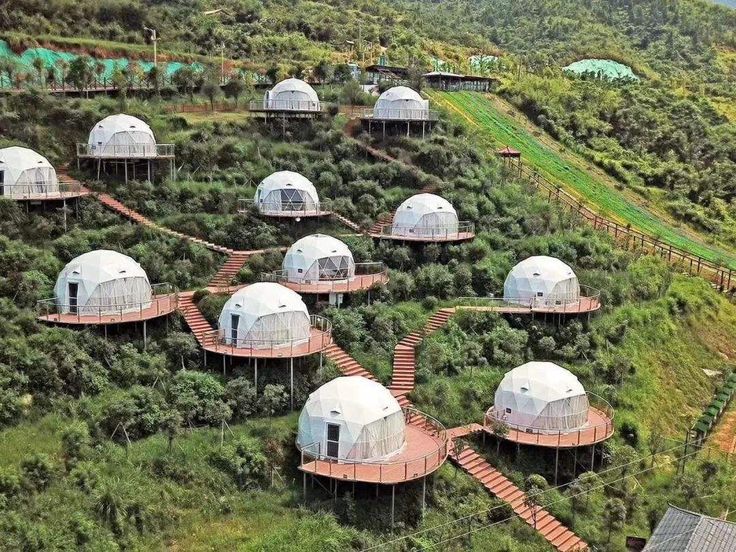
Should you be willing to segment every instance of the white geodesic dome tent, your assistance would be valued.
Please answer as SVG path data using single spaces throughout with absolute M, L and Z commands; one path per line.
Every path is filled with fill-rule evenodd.
M 58 310 L 63 314 L 76 314 L 93 316 L 133 312 L 150 307 L 152 302 L 152 289 L 145 271 L 135 260 L 118 252 L 109 250 L 96 250 L 78 256 L 66 265 L 57 278 L 54 292 Z
M 95 125 L 91 131 L 88 140 L 89 154 L 96 157 L 143 158 L 156 157 L 156 141 L 153 133 L 148 124 L 138 118 L 124 114 L 117 114 L 106 117 Z
M 387 90 L 380 95 L 374 107 L 373 113 L 373 117 L 377 119 L 418 120 L 427 120 L 430 114 L 429 107 L 429 101 L 422 98 L 419 93 L 412 89 L 405 86 L 396 86 Z
M 406 443 L 406 425 L 403 412 L 399 404 L 388 389 L 376 382 L 360 376 L 337 377 L 325 384 L 311 394 L 301 412 L 298 424 L 297 446 L 309 452 L 341 460 L 368 461 L 381 459 L 401 451 Z
M 580 300 L 580 287 L 577 277 L 571 268 L 559 259 L 547 256 L 532 256 L 517 264 L 509 273 L 504 284 L 504 299 L 510 302 L 532 306 L 550 306 L 575 303 Z
M 439 235 L 443 236 L 457 233 L 459 227 L 458 216 L 453 206 L 446 200 L 434 194 L 423 193 L 412 196 L 401 204 L 395 213 L 392 224 L 392 234 L 402 236 L 432 237 Z
M 307 214 L 318 212 L 320 207 L 319 197 L 316 189 L 310 180 L 298 173 L 291 171 L 278 171 L 268 176 L 258 185 L 254 199 L 256 205 L 260 212 L 264 214 L 297 213 L 301 212 Z
M 589 402 L 585 390 L 574 374 L 552 362 L 529 362 L 512 370 L 505 375 L 496 392 L 493 409 L 496 418 L 504 421 L 507 425 L 526 431 L 550 432 L 555 433 L 559 431 L 576 430 L 585 426 L 588 418 Z
M 345 243 L 333 237 L 322 234 L 314 234 L 302 238 L 295 242 L 288 250 L 285 255 L 282 266 L 283 270 L 289 281 L 349 280 L 355 276 L 355 263 L 351 252 Z
M 311 332 L 310 316 L 306 306 L 297 293 L 279 284 L 263 282 L 250 285 L 235 293 L 225 304 L 219 318 L 219 326 L 223 339 L 226 344 L 241 348 L 264 349 L 281 347 L 305 343 L 309 340 Z
M 47 159 L 34 151 L 23 147 L 12 146 L 0 150 L 0 196 L 13 198 L 34 194 L 46 194 L 59 192 L 59 187 L 56 172 L 54 168 Z
M 295 78 L 288 78 L 278 83 L 270 90 L 265 93 L 264 98 L 264 105 L 265 109 L 304 111 L 320 111 L 320 101 L 316 92 L 309 84 L 302 80 Z

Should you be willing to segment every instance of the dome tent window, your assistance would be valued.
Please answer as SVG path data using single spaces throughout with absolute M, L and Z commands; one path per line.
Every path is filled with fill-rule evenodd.
M 264 108 L 270 110 L 293 111 L 320 111 L 321 107 L 319 97 L 313 88 L 308 84 L 302 80 L 294 78 L 290 78 L 282 81 L 277 84 L 270 90 L 265 93 L 264 98 Z
M 66 265 L 57 279 L 54 292 L 58 311 L 62 314 L 77 314 L 83 316 L 95 316 L 139 311 L 151 306 L 153 292 L 147 276 L 139 264 L 129 257 L 114 251 L 104 250 L 97 250 L 79 256 Z
M 7 148 L 0 149 L 0 196 L 11 198 L 20 198 L 32 195 L 45 195 L 59 193 L 59 185 L 56 172 L 54 168 L 47 159 L 34 151 L 23 147 L 12 146 Z

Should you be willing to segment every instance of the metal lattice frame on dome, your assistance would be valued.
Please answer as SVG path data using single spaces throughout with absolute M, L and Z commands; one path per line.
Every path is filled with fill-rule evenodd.
M 178 293 L 174 287 L 166 283 L 151 285 L 145 272 L 139 264 L 131 258 L 118 252 L 106 250 L 96 250 L 84 254 L 70 261 L 59 274 L 55 285 L 53 298 L 37 301 L 38 320 L 54 324 L 75 326 L 102 325 L 107 336 L 107 325 L 137 322 L 143 322 L 144 347 L 147 341 L 147 321 L 168 315 L 178 308 Z
M 337 497 L 339 481 L 392 486 L 392 526 L 396 485 L 420 479 L 423 481 L 423 505 L 426 491 L 426 478 L 440 468 L 447 458 L 449 442 L 447 431 L 439 421 L 412 407 L 401 407 L 390 391 L 379 383 L 360 376 L 337 377 L 325 384 L 310 395 L 300 414 L 296 444 L 301 456 L 299 469 L 304 473 L 303 490 L 305 498 L 307 494 L 307 476 L 329 478 L 331 489 Z
M 370 235 L 376 238 L 412 242 L 438 243 L 443 242 L 458 242 L 472 240 L 475 236 L 475 228 L 474 223 L 467 221 L 459 221 L 454 207 L 446 200 L 434 194 L 423 193 L 412 196 L 401 204 L 395 212 L 392 222 L 378 225 L 371 231 Z
M 422 137 L 424 137 L 427 131 L 432 129 L 433 125 L 439 118 L 438 113 L 429 109 L 429 100 L 423 99 L 417 91 L 405 86 L 395 86 L 382 93 L 373 107 L 365 110 L 360 118 L 370 134 L 375 128 L 380 127 L 384 138 L 387 130 L 400 129 L 402 133 L 406 128 L 406 137 L 410 136 L 412 128 L 421 128 Z
M 494 403 L 485 414 L 483 426 L 485 431 L 497 438 L 523 445 L 552 448 L 556 449 L 555 474 L 556 481 L 560 449 L 574 449 L 591 446 L 591 470 L 594 462 L 595 445 L 610 438 L 614 431 L 613 421 L 614 411 L 609 403 L 597 395 L 586 392 L 576 376 L 567 370 L 551 362 L 529 362 L 506 373 L 495 393 Z
M 301 294 L 329 294 L 331 304 L 339 306 L 342 301 L 342 294 L 368 290 L 378 285 L 385 285 L 388 281 L 388 270 L 385 264 L 381 262 L 355 263 L 351 251 L 345 243 L 333 237 L 321 234 L 314 234 L 300 239 L 289 248 L 284 258 L 281 270 L 261 275 L 263 281 L 276 282 Z
M 312 182 L 301 174 L 291 171 L 277 171 L 265 178 L 258 186 L 252 199 L 244 198 L 238 199 L 238 212 L 245 213 L 255 207 L 261 215 L 272 217 L 294 219 L 329 216 L 331 212 L 322 208 L 318 193 Z
M 163 162 L 168 164 L 169 178 L 176 179 L 174 144 L 158 144 L 149 125 L 137 118 L 126 114 L 118 114 L 108 116 L 96 124 L 90 132 L 87 143 L 77 143 L 77 164 L 80 169 L 80 160 L 92 160 L 96 165 L 96 172 L 98 181 L 102 170 L 112 165 L 117 175 L 119 165 L 122 164 L 126 184 L 129 176 L 129 168 L 132 169 L 132 178 L 136 179 L 138 164 L 145 164 L 147 181 L 153 181 L 156 163 Z

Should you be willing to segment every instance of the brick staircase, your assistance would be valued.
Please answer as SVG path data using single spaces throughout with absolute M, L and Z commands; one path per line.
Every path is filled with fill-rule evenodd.
M 524 504 L 527 497 L 525 492 L 519 488 L 492 466 L 479 454 L 470 447 L 457 454 L 453 446 L 450 453 L 450 459 L 462 469 L 476 479 L 492 494 L 509 504 L 515 513 L 538 532 L 557 550 L 561 552 L 588 550 L 588 545 L 574 533 L 548 512 L 538 507 L 534 516 L 530 507 Z
M 393 221 L 394 212 L 391 213 L 378 218 L 373 225 L 368 229 L 368 234 L 380 234 L 383 226 L 389 224 Z
M 326 357 L 334 362 L 340 370 L 345 376 L 361 376 L 374 381 L 377 381 L 375 377 L 363 367 L 345 351 L 336 344 L 333 343 L 323 351 Z
M 209 286 L 221 289 L 228 288 L 231 284 L 233 279 L 239 272 L 249 258 L 255 252 L 245 251 L 234 251 L 209 282 Z
M 357 223 L 340 214 L 333 211 L 331 214 L 332 217 L 347 227 L 357 232 L 360 232 L 360 227 Z
M 414 389 L 415 383 L 416 361 L 416 346 L 428 335 L 445 325 L 449 319 L 454 313 L 454 309 L 445 308 L 438 311 L 430 317 L 423 328 L 409 334 L 396 345 L 394 352 L 392 379 L 390 388 L 394 393 L 403 394 L 409 393 Z
M 193 300 L 193 292 L 183 292 L 179 298 L 179 310 L 182 314 L 187 324 L 200 345 L 204 346 L 204 337 L 206 333 L 214 329 L 205 318 Z
M 95 193 L 95 195 L 102 205 L 139 224 L 188 241 L 195 243 L 222 254 L 230 255 L 235 252 L 231 249 L 209 242 L 205 240 L 184 234 L 162 226 L 149 219 L 143 215 L 134 210 L 129 208 L 108 194 L 104 193 Z

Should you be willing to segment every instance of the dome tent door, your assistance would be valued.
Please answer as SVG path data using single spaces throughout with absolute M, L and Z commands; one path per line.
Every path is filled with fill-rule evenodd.
M 339 456 L 340 424 L 326 423 L 326 456 L 337 459 Z
M 4 196 L 5 195 L 4 190 L 4 178 L 5 172 L 4 170 L 0 170 L 0 197 Z
M 68 287 L 69 309 L 70 314 L 77 314 L 78 310 L 78 282 L 69 282 Z

